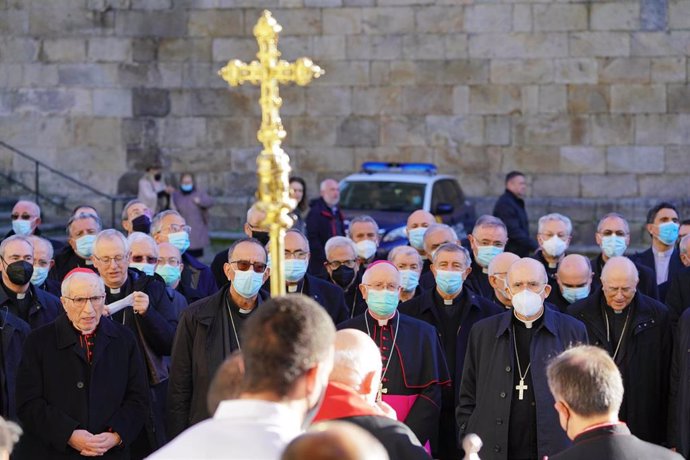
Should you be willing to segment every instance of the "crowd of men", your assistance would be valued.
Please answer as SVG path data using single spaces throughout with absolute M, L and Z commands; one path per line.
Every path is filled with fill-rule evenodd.
M 134 199 L 123 207 L 121 230 L 105 229 L 95 208 L 80 205 L 67 222 L 67 244 L 41 237 L 39 206 L 20 200 L 12 211 L 12 229 L 0 244 L 0 359 L 1 416 L 18 422 L 24 432 L 13 454 L 17 459 L 103 457 L 112 458 L 281 458 L 320 458 L 318 444 L 343 445 L 338 458 L 362 458 L 347 440 L 360 439 L 370 456 L 380 452 L 392 459 L 460 459 L 462 437 L 473 432 L 482 439 L 481 459 L 584 458 L 572 452 L 611 452 L 603 458 L 627 458 L 621 452 L 649 452 L 648 458 L 675 458 L 690 455 L 690 231 L 672 203 L 661 202 L 648 211 L 646 228 L 653 242 L 648 250 L 626 257 L 631 231 L 625 217 L 613 212 L 601 216 L 594 235 L 601 252 L 591 259 L 568 251 L 573 234 L 571 219 L 556 212 L 540 217 L 535 238 L 530 232 L 525 205 L 526 182 L 523 173 L 508 173 L 505 193 L 498 199 L 493 214 L 479 217 L 466 240 L 424 209 L 410 213 L 406 228 L 409 245 L 396 247 L 378 261 L 381 234 L 376 219 L 362 214 L 346 223 L 340 209 L 337 182 L 326 179 L 306 219 L 306 232 L 291 228 L 285 235 L 286 297 L 269 297 L 270 264 L 263 212 L 254 206 L 246 213 L 245 236 L 217 254 L 209 267 L 188 253 L 190 228 L 178 212 L 169 210 L 154 215 L 145 203 Z M 328 434 L 298 435 L 313 422 L 336 425 Z

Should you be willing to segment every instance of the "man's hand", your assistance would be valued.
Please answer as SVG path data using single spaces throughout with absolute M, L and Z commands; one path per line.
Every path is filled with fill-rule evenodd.
M 139 291 L 135 291 L 133 299 L 133 309 L 135 313 L 141 315 L 145 315 L 147 311 L 149 304 L 149 296 L 145 293 Z
M 83 455 L 92 456 L 101 455 L 97 453 L 90 453 L 89 448 L 89 442 L 95 436 L 86 430 L 77 429 L 73 431 L 68 441 L 68 445 L 79 452 Z

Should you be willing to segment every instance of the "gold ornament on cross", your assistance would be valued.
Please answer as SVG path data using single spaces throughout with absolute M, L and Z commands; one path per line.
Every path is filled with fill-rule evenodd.
M 248 64 L 237 60 L 231 60 L 217 73 L 231 86 L 237 86 L 247 82 L 261 87 L 260 103 L 262 112 L 262 121 L 257 136 L 264 148 L 257 158 L 257 173 L 258 179 L 257 208 L 267 214 L 262 226 L 269 228 L 271 264 L 271 292 L 272 296 L 285 294 L 284 257 L 284 232 L 294 224 L 289 214 L 296 204 L 289 196 L 289 185 L 288 180 L 290 171 L 289 156 L 281 149 L 281 144 L 286 135 L 279 113 L 282 101 L 279 95 L 279 85 L 293 83 L 304 86 L 325 73 L 308 58 L 303 57 L 292 63 L 279 59 L 281 54 L 278 48 L 278 35 L 282 29 L 269 10 L 264 10 L 253 31 L 259 46 L 256 60 Z

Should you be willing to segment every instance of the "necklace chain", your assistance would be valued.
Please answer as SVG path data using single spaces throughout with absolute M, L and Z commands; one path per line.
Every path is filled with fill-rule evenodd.
M 229 302 L 229 301 L 226 295 L 225 302 L 226 306 L 231 322 L 232 329 L 237 342 L 238 348 L 238 349 L 241 353 L 241 346 L 239 336 L 236 329 L 234 321 Z
M 399 312 L 396 316 L 396 325 L 394 333 L 393 338 L 391 349 L 384 369 L 381 376 L 381 382 L 383 382 L 383 378 L 385 377 L 391 361 L 392 355 L 394 351 L 398 333 L 400 315 Z M 365 315 L 365 323 L 367 330 L 368 335 L 371 337 L 371 334 L 368 322 L 368 315 Z M 371 338 L 375 341 L 375 336 Z
M 513 340 L 518 370 L 519 376 L 521 381 L 524 382 L 525 379 L 529 371 L 531 364 L 531 359 L 527 366 L 524 375 L 522 374 L 519 355 L 517 346 L 516 341 L 516 334 L 514 324 L 512 328 L 513 334 Z
M 622 331 L 615 349 L 613 355 L 613 360 L 615 361 L 622 343 L 627 327 L 630 315 L 630 309 L 626 313 L 626 317 Z M 607 340 L 610 346 L 611 344 L 610 329 L 610 325 L 609 321 L 608 316 L 603 306 L 602 308 L 602 312 L 604 316 L 606 322 Z

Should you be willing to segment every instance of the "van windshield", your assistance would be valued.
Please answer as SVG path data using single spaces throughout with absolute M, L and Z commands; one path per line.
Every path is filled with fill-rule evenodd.
M 413 212 L 423 206 L 426 184 L 388 181 L 372 181 L 370 182 L 346 182 L 341 186 L 340 207 L 344 209 L 363 210 L 371 210 L 395 212 Z

